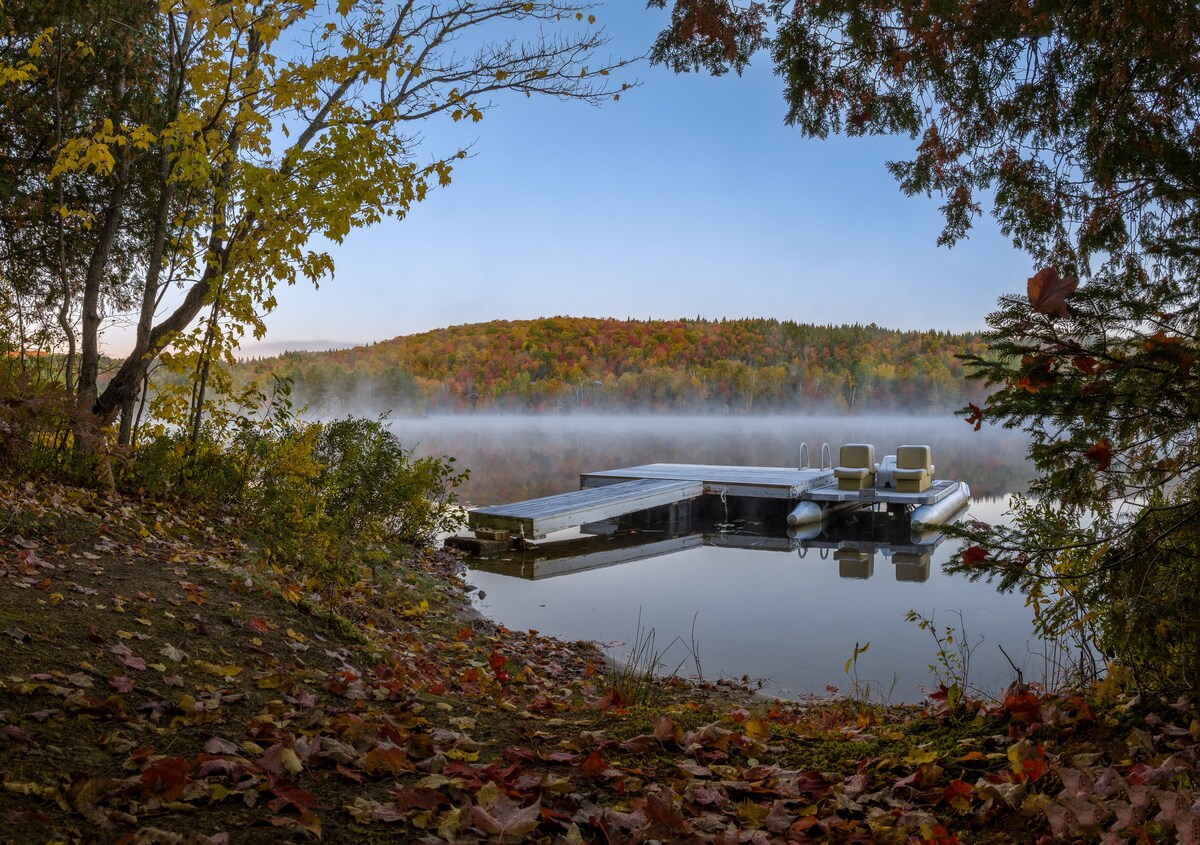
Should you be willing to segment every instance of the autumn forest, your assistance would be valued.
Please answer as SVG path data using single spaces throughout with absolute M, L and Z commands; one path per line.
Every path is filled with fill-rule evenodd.
M 558 317 L 457 326 L 330 353 L 290 352 L 280 357 L 247 362 L 239 368 L 243 377 L 275 373 L 294 378 L 296 399 L 319 413 L 348 408 L 404 412 L 484 409 L 518 411 L 627 409 L 702 412 L 954 410 L 979 399 L 983 392 L 965 379 L 959 355 L 984 351 L 980 336 L 933 331 L 903 332 L 874 326 L 816 326 L 768 319 L 646 321 Z

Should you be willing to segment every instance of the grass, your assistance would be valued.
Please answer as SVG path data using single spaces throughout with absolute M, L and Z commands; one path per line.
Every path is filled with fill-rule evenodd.
M 610 658 L 606 663 L 604 690 L 612 706 L 626 708 L 646 703 L 660 678 L 664 676 L 674 678 L 690 659 L 696 669 L 695 676 L 697 680 L 703 680 L 703 676 L 695 633 L 695 615 L 693 619 L 691 641 L 690 645 L 677 635 L 660 651 L 656 646 L 656 629 L 643 627 L 640 607 L 636 633 L 625 659 Z M 667 654 L 678 645 L 686 652 L 672 670 L 664 673 L 660 671 L 668 665 L 665 661 Z

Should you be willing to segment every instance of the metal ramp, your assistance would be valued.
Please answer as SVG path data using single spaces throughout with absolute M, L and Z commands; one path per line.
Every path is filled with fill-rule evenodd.
M 505 530 L 530 539 L 540 538 L 557 531 L 607 519 L 633 512 L 671 504 L 699 496 L 705 492 L 705 484 L 698 480 L 658 479 L 638 479 L 507 504 L 473 509 L 468 514 L 468 527 L 473 530 Z

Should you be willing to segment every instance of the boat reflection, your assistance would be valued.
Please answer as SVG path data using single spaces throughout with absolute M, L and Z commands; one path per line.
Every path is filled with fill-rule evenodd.
M 933 551 L 946 539 L 939 531 L 914 531 L 907 514 L 882 511 L 857 511 L 825 523 L 783 533 L 773 529 L 781 522 L 762 512 L 732 514 L 720 508 L 673 507 L 648 510 L 580 527 L 578 536 L 542 542 L 522 550 L 507 550 L 491 556 L 470 559 L 471 568 L 534 581 L 638 561 L 702 546 L 797 554 L 799 558 L 835 562 L 841 578 L 866 579 L 874 577 L 877 561 L 882 568 L 890 566 L 897 582 L 925 582 L 929 577 Z M 957 522 L 966 512 L 965 508 L 948 522 Z

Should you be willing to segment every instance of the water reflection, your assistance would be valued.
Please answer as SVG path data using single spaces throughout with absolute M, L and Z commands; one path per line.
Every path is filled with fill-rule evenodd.
M 823 527 L 816 537 L 789 536 L 767 526 L 783 526 L 786 514 L 722 513 L 700 530 L 609 526 L 551 536 L 526 558 L 481 565 L 467 577 L 486 597 L 477 602 L 483 612 L 511 628 L 606 643 L 635 638 L 639 627 L 654 629 L 660 649 L 675 639 L 698 643 L 698 668 L 679 646 L 664 657 L 669 669 L 688 657 L 683 673 L 765 679 L 764 692 L 787 696 L 825 693 L 828 684 L 849 691 L 855 680 L 842 669 L 858 642 L 872 645 L 857 661 L 857 684 L 894 701 L 916 701 L 923 687 L 935 686 L 928 667 L 937 661 L 932 637 L 904 618 L 909 609 L 957 629 L 956 639 L 973 646 L 967 683 L 988 693 L 1003 690 L 1013 676 L 999 645 L 1035 680 L 1047 669 L 1042 649 L 1031 635 L 1031 615 L 1019 594 L 1000 595 L 986 584 L 947 575 L 942 567 L 958 543 L 922 543 L 886 532 L 901 530 L 877 513 L 867 535 L 856 520 L 873 519 L 867 514 Z M 932 445 L 938 476 L 968 481 L 973 491 L 970 517 L 993 523 L 1002 520 L 1010 494 L 1023 491 L 1029 473 L 1024 460 L 1026 443 L 1018 433 L 985 429 L 977 434 L 955 417 L 841 418 L 793 417 L 464 417 L 394 420 L 394 431 L 420 454 L 451 454 L 473 472 L 463 498 L 474 505 L 496 504 L 578 489 L 579 473 L 654 462 L 795 466 L 801 440 L 814 452 L 820 443 L 873 442 L 879 455 L 905 442 Z M 622 657 L 630 647 L 617 645 L 612 653 Z
M 922 582 L 928 580 L 933 552 L 946 539 L 937 531 L 914 531 L 907 515 L 882 511 L 865 511 L 841 515 L 806 529 L 770 530 L 784 523 L 778 517 L 787 510 L 778 503 L 755 500 L 724 502 L 710 498 L 647 510 L 581 526 L 575 536 L 537 543 L 476 559 L 470 565 L 476 570 L 528 580 L 538 580 L 640 561 L 703 546 L 754 551 L 793 553 L 804 559 L 811 551 L 815 556 L 837 562 L 840 577 L 864 579 L 873 576 L 876 554 L 892 564 L 897 581 Z M 757 518 L 729 514 L 731 505 Z M 968 513 L 966 507 L 949 521 L 956 522 Z

